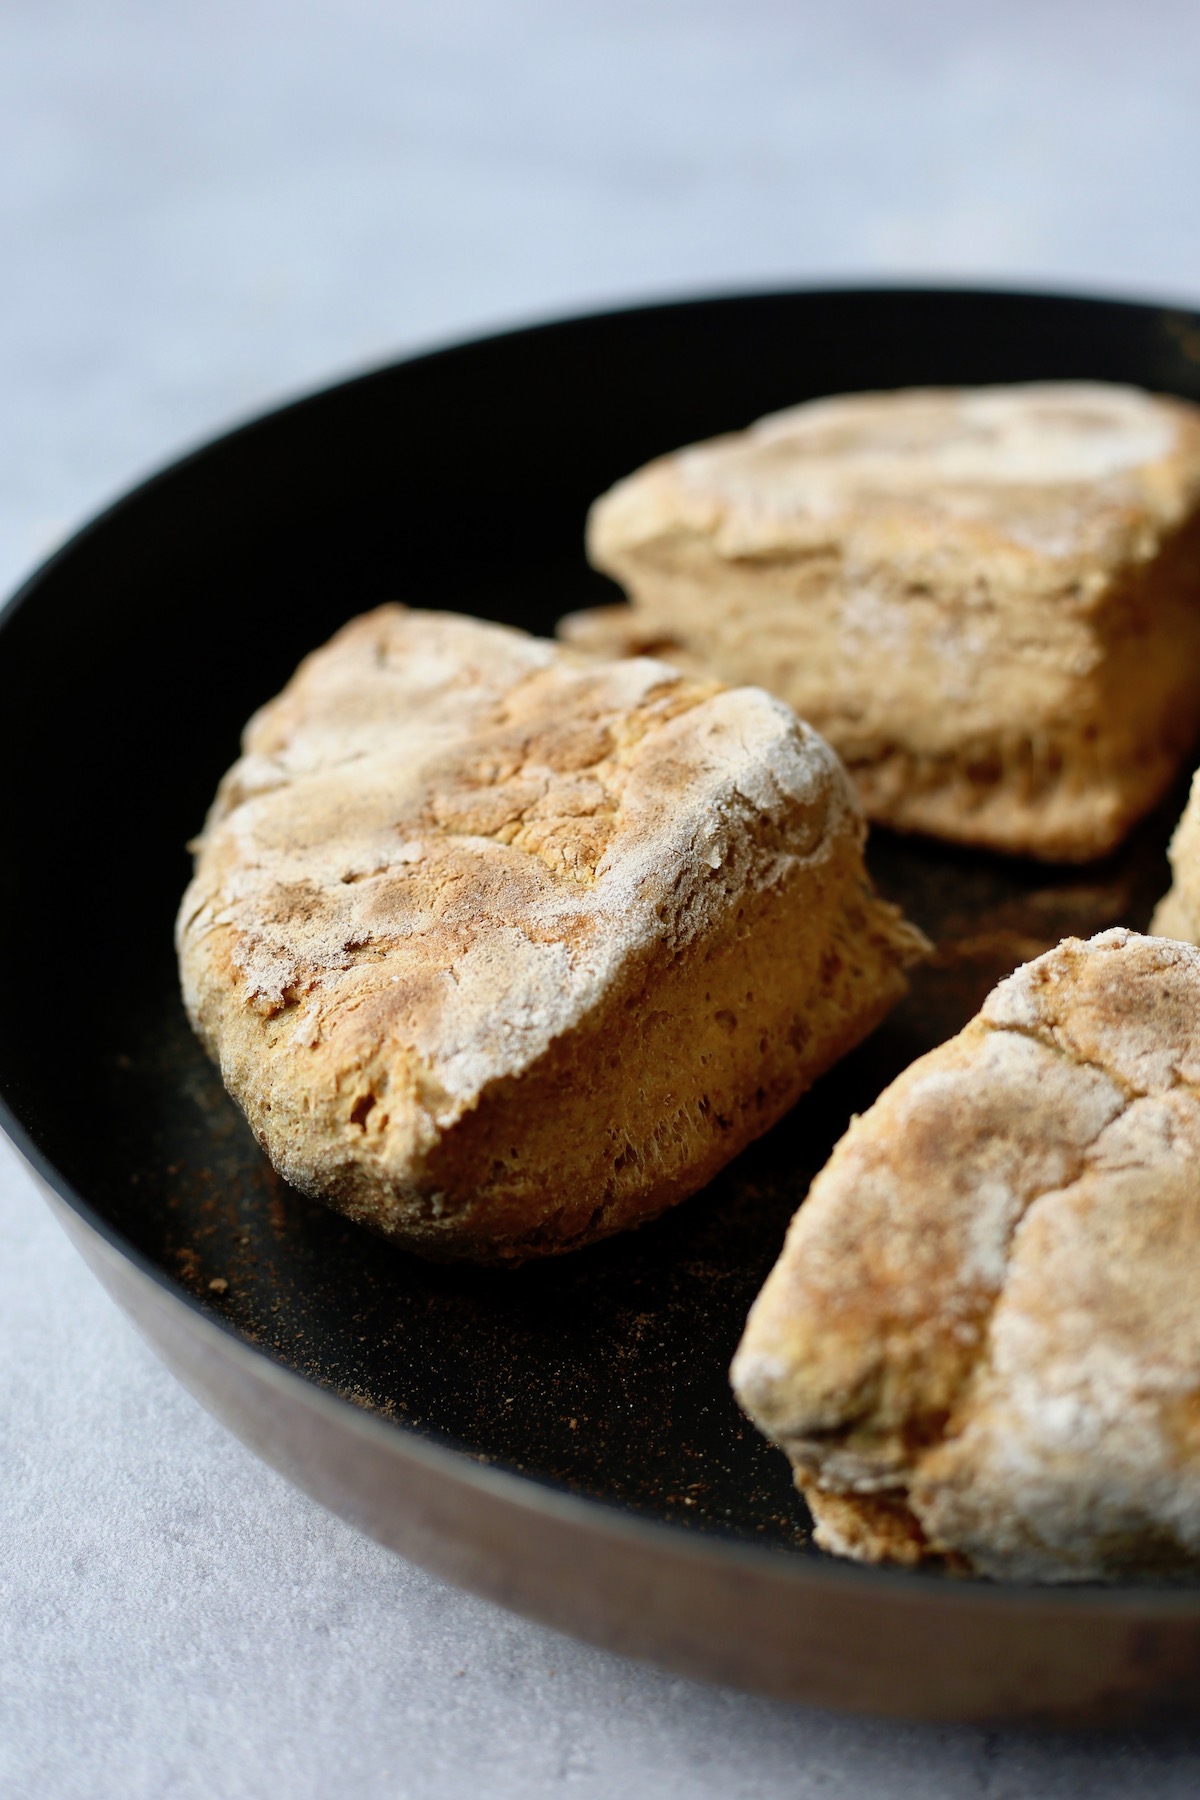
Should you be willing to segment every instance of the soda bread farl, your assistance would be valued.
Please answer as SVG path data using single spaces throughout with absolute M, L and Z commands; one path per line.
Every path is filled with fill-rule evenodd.
M 731 1374 L 741 1406 L 788 1454 L 825 1548 L 869 1561 L 938 1562 L 998 1578 L 1070 1582 L 1200 1569 L 1200 1098 L 1200 952 L 1186 945 L 1114 929 L 1086 942 L 1071 938 L 999 983 L 965 1031 L 909 1067 L 847 1131 L 795 1217 L 780 1258 L 753 1307 Z
M 784 699 L 831 742 L 849 768 L 869 817 L 902 829 L 1050 859 L 1084 860 L 1107 853 L 1163 792 L 1200 728 L 1200 410 L 1188 403 L 1102 382 L 844 395 L 806 403 L 736 433 L 662 457 L 619 483 L 592 507 L 587 536 L 591 560 L 623 586 L 631 603 L 564 620 L 565 639 L 607 655 L 647 646 L 687 670 L 760 685 Z
M 691 679 L 650 658 L 600 665 L 504 626 L 391 606 L 349 623 L 252 721 L 205 825 L 177 930 L 188 1014 L 271 1159 L 289 1181 L 408 1246 L 434 1256 L 509 1262 L 569 1249 L 650 1218 L 701 1186 L 875 1024 L 904 989 L 903 966 L 921 952 L 922 938 L 873 892 L 862 865 L 863 820 L 837 756 L 777 699 Z

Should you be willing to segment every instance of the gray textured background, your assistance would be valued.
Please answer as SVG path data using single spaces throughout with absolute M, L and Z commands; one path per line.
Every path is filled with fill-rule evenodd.
M 6 0 L 0 10 L 0 588 L 5 590 L 85 514 L 184 445 L 290 392 L 441 338 L 610 300 L 806 278 L 954 276 L 1200 300 L 1200 8 L 1189 4 L 942 4 L 512 0 L 512 4 L 210 0 L 208 4 Z M 0 1793 L 16 1797 L 505 1796 L 869 1797 L 1192 1796 L 1200 1787 L 1200 1733 L 1153 1731 L 1104 1740 L 850 1721 L 691 1684 L 575 1644 L 459 1594 L 363 1540 L 292 1492 L 216 1427 L 155 1363 L 68 1249 L 11 1152 L 0 1145 Z

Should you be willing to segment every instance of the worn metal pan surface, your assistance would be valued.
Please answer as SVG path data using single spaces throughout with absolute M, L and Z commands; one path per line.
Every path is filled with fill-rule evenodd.
M 256 1449 L 331 1507 L 450 1577 L 572 1632 L 701 1674 L 807 1700 L 917 1716 L 1106 1718 L 1200 1699 L 1200 1587 L 1038 1590 L 840 1565 L 814 1550 L 784 1462 L 738 1415 L 724 1373 L 746 1312 L 811 1177 L 850 1118 L 915 1056 L 959 1028 L 1000 974 L 1069 932 L 1145 922 L 1167 880 L 1164 847 L 1183 795 L 1176 792 L 1112 860 L 1066 871 L 874 835 L 869 854 L 878 880 L 938 942 L 939 952 L 888 1024 L 704 1193 L 652 1227 L 551 1264 L 510 1273 L 433 1268 L 378 1242 L 287 1188 L 270 1170 L 183 1020 L 170 935 L 193 834 L 248 715 L 345 618 L 386 599 L 462 610 L 539 630 L 612 592 L 582 558 L 582 520 L 593 496 L 649 456 L 819 392 L 914 384 L 1092 376 L 1200 398 L 1200 317 L 1143 305 L 969 291 L 870 291 L 762 295 L 659 306 L 548 325 L 404 362 L 277 411 L 170 468 L 83 531 L 30 581 L 0 624 L 0 756 L 6 772 L 0 864 L 0 1083 L 5 1123 L 92 1265 L 185 1382 Z

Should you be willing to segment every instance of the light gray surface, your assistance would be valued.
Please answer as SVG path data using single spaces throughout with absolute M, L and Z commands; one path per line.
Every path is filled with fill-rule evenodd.
M 0 588 L 129 479 L 238 414 L 422 342 L 606 300 L 762 282 L 930 274 L 1200 298 L 1199 10 L 1191 5 L 913 5 L 516 0 L 510 5 L 228 0 L 188 6 L 6 0 L 0 18 Z M 1200 1786 L 1200 1734 L 1160 1731 L 1104 1740 L 849 1721 L 697 1686 L 576 1645 L 449 1589 L 333 1522 L 254 1461 L 175 1386 L 99 1292 L 6 1148 L 0 1155 L 0 1794 L 19 1796 L 515 1796 L 929 1796 L 1193 1795 Z

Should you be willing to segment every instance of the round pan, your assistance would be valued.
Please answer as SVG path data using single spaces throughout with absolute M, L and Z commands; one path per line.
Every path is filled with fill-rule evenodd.
M 877 387 L 1055 378 L 1116 379 L 1200 399 L 1200 317 L 1147 306 L 1017 294 L 875 290 L 764 295 L 653 307 L 545 326 L 419 358 L 339 386 L 247 426 L 164 472 L 82 532 L 29 582 L 0 622 L 0 751 L 7 774 L 0 924 L 8 955 L 0 996 L 0 1115 L 91 1265 L 183 1381 L 255 1449 L 332 1509 L 453 1579 L 566 1630 L 691 1672 L 815 1702 L 916 1716 L 1102 1718 L 1193 1704 L 1200 1691 L 1200 1588 L 1035 1589 L 842 1565 L 815 1551 L 784 1460 L 737 1413 L 724 1374 L 750 1303 L 777 1252 L 789 1217 L 848 1120 L 915 1056 L 960 1028 L 998 976 L 1066 933 L 1145 923 L 1168 880 L 1164 852 L 1182 788 L 1107 863 L 1061 871 L 874 834 L 868 854 L 878 881 L 940 945 L 887 1025 L 707 1190 L 653 1227 L 552 1263 L 515 1272 L 430 1268 L 288 1190 L 270 1169 L 187 1028 L 178 998 L 170 932 L 194 834 L 247 717 L 340 622 L 388 598 L 469 612 L 548 632 L 561 614 L 612 596 L 582 558 L 582 523 L 591 498 L 648 457 L 818 393 Z

